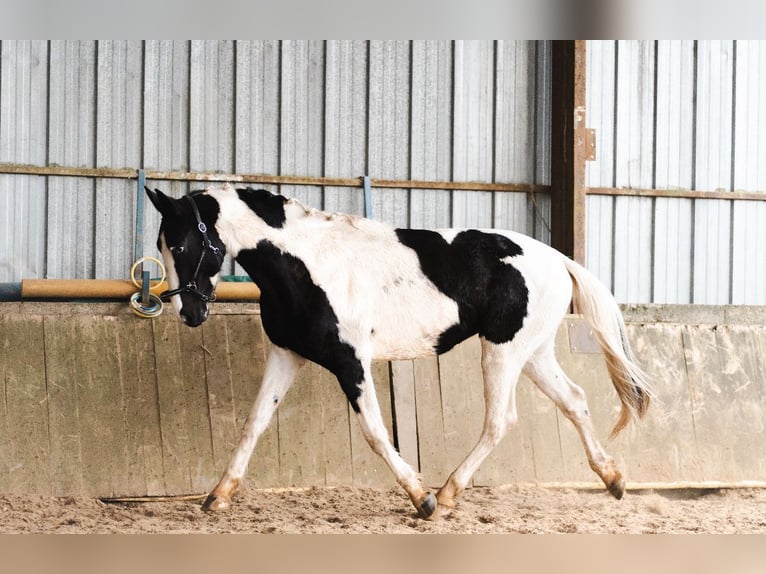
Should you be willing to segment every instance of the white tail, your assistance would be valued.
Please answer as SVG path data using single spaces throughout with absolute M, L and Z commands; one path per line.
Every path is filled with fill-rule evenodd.
M 604 353 L 607 367 L 609 373 L 622 405 L 620 416 L 611 433 L 612 438 L 618 434 L 632 419 L 643 418 L 653 397 L 646 375 L 638 365 L 629 343 L 621 311 L 612 294 L 602 282 L 585 268 L 568 258 L 564 258 L 566 267 L 573 281 L 573 312 L 582 313 L 590 325 Z

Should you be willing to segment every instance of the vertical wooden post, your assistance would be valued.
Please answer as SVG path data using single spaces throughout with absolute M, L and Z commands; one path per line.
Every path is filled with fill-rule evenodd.
M 581 263 L 585 262 L 585 161 L 592 151 L 592 141 L 585 127 L 585 41 L 573 41 L 553 41 L 552 52 L 552 171 L 551 175 L 552 195 L 551 219 L 552 227 L 552 246 Z

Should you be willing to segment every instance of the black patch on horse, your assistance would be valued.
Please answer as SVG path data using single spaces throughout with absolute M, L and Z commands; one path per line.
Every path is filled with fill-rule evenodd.
M 244 188 L 236 190 L 240 199 L 264 221 L 270 226 L 276 228 L 282 228 L 286 219 L 284 205 L 288 199 L 283 196 L 275 194 L 263 189 Z
M 437 232 L 426 230 L 396 229 L 396 233 L 400 242 L 416 252 L 422 271 L 435 286 L 458 304 L 459 322 L 442 332 L 434 350 L 440 354 L 447 351 L 460 342 L 477 333 L 491 342 L 499 344 L 510 341 L 521 328 L 526 317 L 529 291 L 522 275 L 513 265 L 503 262 L 503 258 L 523 255 L 521 247 L 503 235 L 472 230 L 459 232 L 450 244 Z
M 179 293 L 182 304 L 181 313 L 187 326 L 198 327 L 207 317 L 207 305 L 200 301 L 199 294 L 211 297 L 215 290 L 210 278 L 220 271 L 221 263 L 226 253 L 226 249 L 216 229 L 216 225 L 220 212 L 219 204 L 215 199 L 201 191 L 196 191 L 189 194 L 197 208 L 201 221 L 206 225 L 206 233 L 211 243 L 218 251 L 218 257 L 209 247 L 204 245 L 204 238 L 198 227 L 193 208 L 188 198 L 173 199 L 163 195 L 150 197 L 163 215 L 157 242 L 157 249 L 162 251 L 161 238 L 164 237 L 167 245 L 172 251 L 173 263 L 181 288 L 193 281 L 196 287 L 193 291 L 187 290 Z
M 157 242 L 157 249 L 161 251 L 160 236 L 164 234 L 168 246 L 183 246 L 188 253 L 190 247 L 198 252 L 191 254 L 196 257 L 202 250 L 202 237 L 197 227 L 196 220 L 192 207 L 186 198 L 175 199 L 163 196 L 166 203 L 164 209 L 170 213 L 161 212 L 163 216 L 160 227 Z M 193 198 L 199 212 L 201 220 L 205 223 L 208 235 L 216 247 L 225 251 L 225 247 L 219 237 L 215 226 L 220 213 L 220 208 L 217 201 L 202 191 L 193 191 L 188 194 Z
M 358 412 L 358 399 L 361 393 L 360 386 L 364 378 L 364 370 L 352 346 L 340 340 L 337 317 L 324 290 L 313 282 L 309 272 L 302 260 L 288 253 L 283 252 L 269 241 L 261 240 L 254 249 L 245 249 L 239 252 L 236 260 L 258 285 L 261 291 L 260 303 L 262 324 L 270 340 L 278 346 L 289 349 L 331 371 L 337 378 L 353 409 Z

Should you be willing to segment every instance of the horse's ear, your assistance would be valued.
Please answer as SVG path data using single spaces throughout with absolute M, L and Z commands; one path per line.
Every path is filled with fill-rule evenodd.
M 153 190 L 146 186 L 145 189 L 147 195 L 155 207 L 163 216 L 171 214 L 173 211 L 173 200 L 158 189 Z

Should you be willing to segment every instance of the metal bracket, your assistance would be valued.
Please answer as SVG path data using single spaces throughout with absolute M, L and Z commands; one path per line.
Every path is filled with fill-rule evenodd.
M 146 182 L 146 173 L 144 169 L 139 169 L 137 175 L 136 215 L 135 224 L 134 256 L 136 261 L 143 256 L 144 232 L 145 191 L 144 189 Z M 143 264 L 140 269 L 143 270 Z
M 582 141 L 577 143 L 583 147 L 582 148 L 585 161 L 594 161 L 596 158 L 596 139 L 595 130 L 591 128 L 583 128 L 577 131 L 580 133 L 578 139 L 582 138 Z
M 369 176 L 365 175 L 363 178 L 364 198 L 365 214 L 365 218 L 372 219 L 372 197 L 371 180 Z
M 142 270 L 142 282 L 141 299 L 142 305 L 147 307 L 151 304 L 150 297 L 150 272 L 147 270 Z
M 590 327 L 586 321 L 580 320 L 567 320 L 568 333 L 570 348 L 570 352 L 575 353 L 579 353 L 598 354 L 603 352 Z

